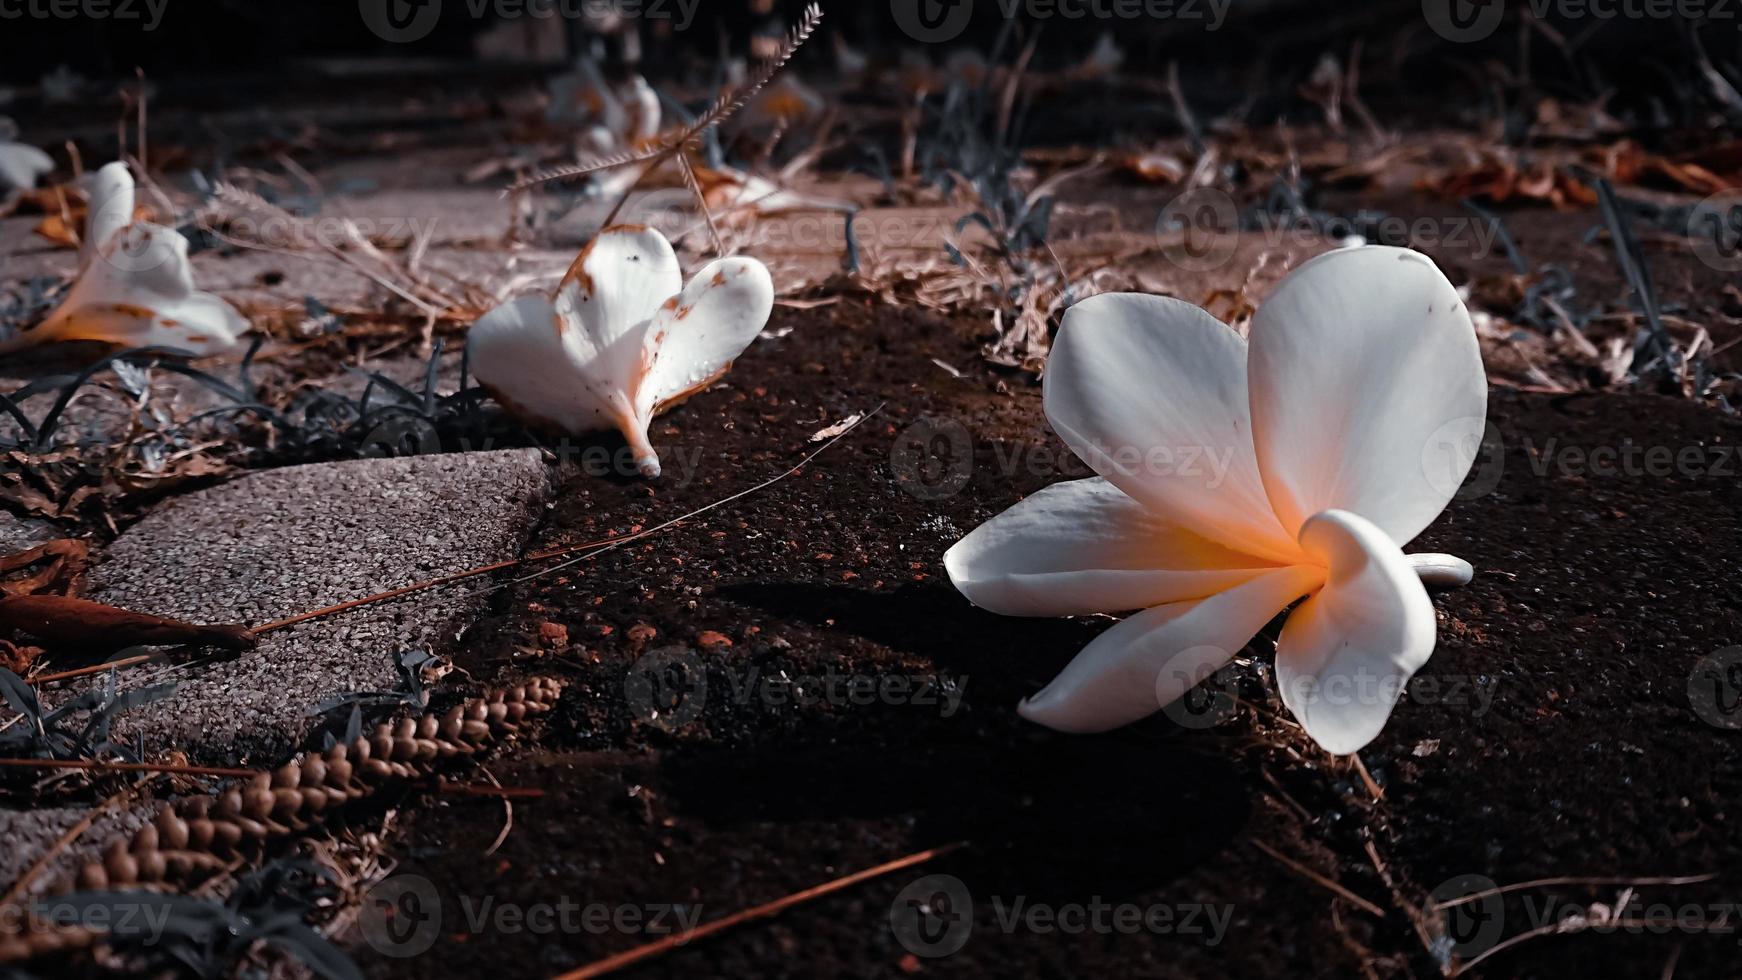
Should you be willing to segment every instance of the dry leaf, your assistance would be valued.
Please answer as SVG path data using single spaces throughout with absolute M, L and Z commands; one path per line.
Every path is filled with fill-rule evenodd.
M 128 611 L 87 600 L 58 596 L 23 595 L 0 598 L 0 628 L 19 631 L 55 646 L 76 646 L 92 653 L 107 653 L 133 646 L 206 645 L 239 651 L 253 648 L 257 641 L 251 630 L 241 625 L 198 625 L 172 619 Z

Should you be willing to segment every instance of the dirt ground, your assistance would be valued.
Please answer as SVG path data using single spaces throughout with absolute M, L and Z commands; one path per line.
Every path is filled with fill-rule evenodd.
M 1205 732 L 1162 718 L 1100 737 L 1066 737 L 1025 725 L 1010 709 L 1054 674 L 1103 623 L 1009 620 L 973 609 L 950 588 L 939 557 L 960 533 L 1076 466 L 1041 424 L 1038 387 L 975 366 L 956 380 L 930 362 L 974 364 L 975 324 L 845 301 L 816 311 L 777 313 L 773 328 L 792 332 L 743 358 L 726 388 L 670 417 L 658 432 L 671 445 L 705 447 L 695 484 L 657 489 L 571 474 L 533 548 L 560 545 L 662 520 L 764 480 L 804 449 L 809 431 L 882 403 L 882 412 L 794 477 L 712 517 L 517 588 L 496 619 L 473 629 L 462 664 L 480 677 L 555 669 L 575 683 L 537 750 L 492 767 L 505 785 L 546 787 L 551 796 L 514 805 L 514 829 L 491 857 L 502 806 L 475 800 L 407 812 L 396 848 L 404 870 L 435 882 L 449 911 L 465 901 L 537 902 L 558 891 L 584 904 L 696 904 L 710 918 L 914 850 L 964 840 L 970 847 L 921 870 L 958 876 L 975 898 L 972 939 L 936 965 L 910 957 L 886 925 L 891 902 L 921 872 L 895 876 L 671 956 L 644 975 L 846 975 L 1080 973 L 1157 976 L 1354 975 L 1371 955 L 1423 976 L 1435 970 L 1402 906 L 1468 874 L 1506 884 L 1555 876 L 1663 876 L 1742 872 L 1742 853 L 1729 826 L 1742 767 L 1734 734 L 1697 718 L 1687 698 L 1694 665 L 1737 637 L 1738 476 L 1718 468 L 1742 438 L 1742 425 L 1701 406 L 1654 396 L 1555 397 L 1495 390 L 1489 411 L 1499 437 L 1458 500 L 1412 549 L 1459 553 L 1479 569 L 1470 587 L 1438 595 L 1440 647 L 1381 737 L 1360 756 L 1385 796 L 1375 803 L 1350 765 L 1325 758 L 1289 725 L 1263 682 L 1265 639 L 1242 676 L 1240 712 Z M 1581 936 L 1536 941 L 1494 962 L 1495 976 L 1643 975 L 1680 956 L 1680 976 L 1721 976 L 1736 954 L 1729 936 Z M 1231 905 L 1229 936 L 1005 934 L 993 901 Z M 426 955 L 480 971 L 506 961 L 557 971 L 634 945 L 646 936 L 475 935 L 462 925 Z M 1581 476 L 1552 447 L 1626 444 L 1710 449 L 1711 474 Z M 961 467 L 919 471 L 901 434 L 924 418 L 953 420 L 972 437 L 971 478 L 949 495 Z M 961 703 L 853 705 L 826 694 L 829 673 L 934 681 Z M 669 729 L 634 718 L 638 661 L 662 655 L 678 666 L 682 724 Z M 1274 860 L 1256 845 L 1266 844 L 1386 910 L 1374 918 Z M 761 678 L 786 675 L 825 693 L 808 706 L 737 693 Z M 1644 890 L 1650 900 L 1718 903 L 1733 894 L 1718 883 Z M 1560 906 L 1614 899 L 1612 887 L 1545 890 Z M 377 976 L 418 976 L 429 961 L 380 959 Z M 541 628 L 564 626 L 569 646 L 540 651 Z M 1538 909 L 1516 903 L 1503 918 L 1520 929 Z

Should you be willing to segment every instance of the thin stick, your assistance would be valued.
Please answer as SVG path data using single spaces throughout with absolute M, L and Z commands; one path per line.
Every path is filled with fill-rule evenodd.
M 1431 907 L 1436 911 L 1454 907 L 1493 896 L 1522 890 L 1567 885 L 1600 886 L 1657 886 L 1695 884 L 1710 881 L 1718 877 L 1717 873 L 1705 873 L 1696 875 L 1663 877 L 1553 877 L 1500 886 L 1476 892 L 1446 901 L 1436 903 Z
M 532 562 L 586 552 L 570 561 L 557 565 L 516 581 L 551 573 L 625 544 L 648 537 L 772 486 L 796 473 L 853 430 L 879 413 L 885 405 L 881 404 L 782 473 L 763 482 L 648 529 L 621 536 L 575 545 L 514 559 L 509 559 L 424 582 L 353 600 L 254 628 L 254 632 L 259 635 L 320 617 Z
M 148 775 L 117 792 L 98 805 L 93 807 L 75 824 L 69 829 L 24 872 L 0 900 L 0 908 L 14 905 L 25 892 L 32 881 L 46 868 L 48 864 L 69 847 L 93 825 L 97 818 L 143 787 L 154 776 Z
M 97 771 L 156 773 L 209 776 L 232 778 L 252 778 L 265 770 L 179 765 L 136 763 L 104 762 L 92 760 L 68 760 L 0 758 L 0 767 L 25 768 L 64 769 Z
M 797 473 L 818 456 L 862 424 L 878 414 L 887 403 L 881 403 L 788 469 L 780 474 L 744 490 L 711 503 L 630 537 L 621 538 L 604 547 L 514 581 L 525 581 L 552 573 L 616 548 L 636 537 L 645 537 L 718 508 L 722 507 L 774 485 Z
M 791 907 L 846 889 L 862 882 L 923 863 L 965 847 L 965 841 L 923 851 L 839 878 L 758 906 L 732 914 L 687 932 L 662 939 L 601 960 L 560 976 L 555 980 L 586 980 L 618 971 L 745 922 L 775 915 Z
M 1359 908 L 1378 918 L 1384 919 L 1385 913 L 1380 907 L 1354 893 L 1342 885 L 1307 867 L 1285 856 L 1273 848 L 1254 838 L 1251 843 L 1287 868 L 1354 904 Z
M 259 636 L 305 622 L 529 563 L 586 552 L 571 560 L 503 584 L 522 582 L 552 573 L 621 546 L 653 535 L 767 488 L 795 474 L 859 426 L 878 414 L 886 405 L 879 405 L 780 474 L 753 486 L 648 529 L 612 538 L 596 540 L 496 562 L 433 579 L 316 609 L 252 628 L 254 635 Z M 28 680 L 32 686 L 76 678 L 141 664 L 158 658 L 160 654 L 145 654 L 79 669 L 37 676 Z
M 504 787 L 493 785 L 486 786 L 470 784 L 442 782 L 437 784 L 435 792 L 445 795 L 456 795 L 511 799 L 532 798 L 542 798 L 547 795 L 544 789 L 533 787 Z
M 27 679 L 28 684 L 39 685 L 101 673 L 110 670 L 123 668 L 158 659 L 162 654 L 143 654 L 82 668 L 56 673 L 39 675 Z
M 1561 934 L 1571 935 L 1596 929 L 1611 931 L 1622 929 L 1641 931 L 1667 931 L 1671 929 L 1684 929 L 1691 932 L 1725 935 L 1735 933 L 1738 927 L 1722 922 L 1688 924 L 1674 918 L 1664 919 L 1647 917 L 1581 921 L 1570 923 L 1563 921 L 1536 927 L 1502 941 L 1469 960 L 1457 963 L 1448 975 L 1454 977 L 1462 975 L 1490 957 L 1528 941 L 1546 936 Z
M 1382 802 L 1385 797 L 1383 789 L 1377 784 L 1358 755 L 1351 755 L 1353 764 L 1374 802 Z
M 706 220 L 714 253 L 718 256 L 724 256 L 724 248 L 720 234 L 697 177 L 685 151 L 680 150 L 676 156 L 685 180 Z

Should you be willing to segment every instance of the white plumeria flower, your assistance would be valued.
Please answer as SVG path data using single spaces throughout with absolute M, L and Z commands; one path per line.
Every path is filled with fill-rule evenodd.
M 651 479 L 660 475 L 660 463 L 647 437 L 651 418 L 714 382 L 761 332 L 772 310 L 774 291 L 768 269 L 756 259 L 737 257 L 710 261 L 685 286 L 675 253 L 663 234 L 636 224 L 605 228 L 581 252 L 552 296 L 526 294 L 489 312 L 472 326 L 468 340 L 470 370 L 502 405 L 529 422 L 577 434 L 613 428 L 621 432 L 634 453 L 638 470 Z
M 1443 511 L 1473 463 L 1485 417 L 1487 384 L 1470 318 L 1456 291 L 1428 258 L 1408 249 L 1372 246 L 1326 253 L 1292 272 L 1255 314 L 1249 342 L 1206 312 L 1176 299 L 1133 294 L 1097 295 L 1069 309 L 1047 365 L 1043 398 L 1050 425 L 1100 477 L 1057 484 L 1025 499 L 962 539 L 944 557 L 952 581 L 973 603 L 1003 615 L 1066 616 L 1142 610 L 1102 633 L 1018 712 L 1032 721 L 1066 732 L 1098 732 L 1136 721 L 1171 703 L 1232 658 L 1268 621 L 1297 601 L 1276 645 L 1276 672 L 1282 698 L 1309 735 L 1333 754 L 1354 753 L 1378 734 L 1407 681 L 1434 651 L 1437 621 L 1422 581 L 1460 585 L 1472 575 L 1467 563 L 1447 555 L 1404 555 L 1401 549 Z
M 173 229 L 135 219 L 135 185 L 125 163 L 104 165 L 88 182 L 89 208 L 85 226 L 78 277 L 62 302 L 41 324 L 0 342 L 0 353 L 50 341 L 93 341 L 133 347 L 166 346 L 205 356 L 232 347 L 250 324 L 236 309 L 218 296 L 194 289 L 186 239 Z
M 54 161 L 47 153 L 32 145 L 14 141 L 17 135 L 16 126 L 7 117 L 0 117 L 0 192 L 34 190 L 39 178 L 54 169 Z

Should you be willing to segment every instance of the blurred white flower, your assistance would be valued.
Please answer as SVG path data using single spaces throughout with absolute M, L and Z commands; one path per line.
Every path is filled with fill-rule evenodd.
M 1434 650 L 1437 622 L 1423 583 L 1462 584 L 1472 575 L 1467 563 L 1447 555 L 1404 555 L 1400 550 L 1444 510 L 1475 459 L 1486 410 L 1486 381 L 1471 320 L 1455 290 L 1428 258 L 1407 249 L 1373 246 L 1331 252 L 1308 262 L 1286 278 L 1254 317 L 1249 343 L 1209 314 L 1180 300 L 1136 294 L 1101 294 L 1069 309 L 1045 371 L 1046 416 L 1067 445 L 1101 476 L 1047 487 L 958 541 L 944 557 L 952 581 L 973 603 L 1004 615 L 1063 616 L 1142 610 L 1099 635 L 1045 688 L 1018 708 L 1023 717 L 1065 732 L 1103 731 L 1138 720 L 1173 702 L 1232 658 L 1267 622 L 1295 602 L 1276 647 L 1276 674 L 1283 700 L 1310 736 L 1331 753 L 1354 753 L 1378 734 L 1408 680 Z
M 54 167 L 53 159 L 41 150 L 28 144 L 12 142 L 0 142 L 0 191 L 19 190 L 24 191 L 33 190 L 41 176 L 52 171 Z
M 176 230 L 135 219 L 135 185 L 126 165 L 115 161 L 101 168 L 88 182 L 89 203 L 77 279 L 58 307 L 39 325 L 0 341 L 0 353 L 47 342 L 92 341 L 128 346 L 167 346 L 198 355 L 217 353 L 234 345 L 250 324 L 234 307 L 215 295 L 194 290 L 187 240 Z
M 638 225 L 605 228 L 582 251 L 552 296 L 529 293 L 492 310 L 473 325 L 468 339 L 469 361 L 473 374 L 502 405 L 525 420 L 576 434 L 614 428 L 621 432 L 633 451 L 638 469 L 648 478 L 658 477 L 661 465 L 647 437 L 651 418 L 714 382 L 759 334 L 772 311 L 774 292 L 768 269 L 754 258 L 734 257 L 709 262 L 685 286 L 674 250 L 661 233 Z

